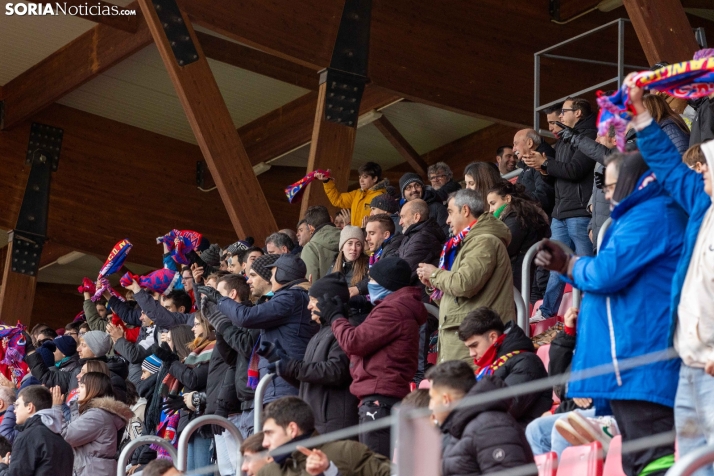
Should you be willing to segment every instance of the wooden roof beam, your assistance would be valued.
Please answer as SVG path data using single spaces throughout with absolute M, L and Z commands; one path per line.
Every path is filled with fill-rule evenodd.
M 308 68 L 272 55 L 267 54 L 259 50 L 252 48 L 198 31 L 196 31 L 196 35 L 207 57 L 237 67 L 310 90 L 317 91 L 319 75 L 316 69 Z
M 102 24 L 98 24 L 45 59 L 9 82 L 3 88 L 3 113 L 0 127 L 4 130 L 12 127 L 29 118 L 75 89 L 153 42 L 152 37 L 138 9 L 137 3 L 133 2 L 125 8 L 136 8 L 138 26 L 135 34 Z
M 270 160 L 307 144 L 311 141 L 318 98 L 318 92 L 311 92 L 239 128 L 238 132 L 253 165 Z M 375 109 L 380 109 L 399 100 L 400 96 L 373 85 L 368 84 L 365 88 L 360 106 L 360 115 Z
M 428 166 L 418 153 L 389 120 L 383 115 L 373 123 L 377 128 L 414 170 L 419 175 L 426 177 Z
M 161 56 L 216 185 L 237 235 L 242 238 L 253 236 L 259 243 L 278 228 L 265 196 L 253 171 L 250 160 L 234 126 L 229 112 L 188 16 L 182 12 L 177 12 L 181 17 L 172 29 L 179 29 L 179 35 L 189 35 L 197 56 L 189 57 L 186 64 L 179 64 L 152 0 L 139 0 L 139 4 Z M 181 32 L 181 27 L 187 31 Z

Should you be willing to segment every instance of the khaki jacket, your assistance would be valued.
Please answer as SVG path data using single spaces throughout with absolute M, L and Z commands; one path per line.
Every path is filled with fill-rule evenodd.
M 469 355 L 468 348 L 458 339 L 458 328 L 468 313 L 480 307 L 488 307 L 498 312 L 504 324 L 516 318 L 514 300 L 512 271 L 507 249 L 511 239 L 511 232 L 505 224 L 488 212 L 480 216 L 477 223 L 469 232 L 463 242 L 450 271 L 437 269 L 430 280 L 433 286 L 443 291 L 444 295 L 439 303 L 440 314 L 439 321 L 439 349 L 438 362 L 453 360 L 463 360 L 473 366 L 473 360 Z
M 341 476 L 390 476 L 391 472 L 390 461 L 382 455 L 376 454 L 363 444 L 353 441 L 341 440 L 314 447 L 321 450 L 337 468 Z M 282 466 L 274 462 L 265 466 L 259 471 L 258 476 L 309 476 L 305 469 L 307 456 L 295 450 Z
M 340 230 L 331 224 L 327 224 L 318 229 L 314 234 L 308 243 L 304 246 L 300 256 L 305 263 L 307 272 L 306 278 L 312 277 L 312 283 L 329 273 L 338 253 L 340 234 Z

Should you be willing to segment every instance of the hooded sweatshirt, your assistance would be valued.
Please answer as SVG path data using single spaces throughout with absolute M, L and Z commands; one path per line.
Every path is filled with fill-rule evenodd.
M 704 217 L 696 241 L 685 279 L 678 307 L 678 324 L 675 334 L 674 345 L 686 365 L 697 368 L 704 368 L 707 361 L 714 360 L 714 312 L 711 304 L 714 300 L 714 207 L 710 207 Z M 709 177 L 714 181 L 714 141 L 710 141 L 700 145 L 707 160 Z

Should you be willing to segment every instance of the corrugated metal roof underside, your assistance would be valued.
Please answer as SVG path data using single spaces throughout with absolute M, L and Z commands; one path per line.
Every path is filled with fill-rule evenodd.
M 174 88 L 155 45 L 150 45 L 58 101 L 62 104 L 194 144 L 196 141 Z M 234 122 L 237 128 L 307 93 L 305 89 L 226 64 L 209 59 L 209 64 Z
M 399 102 L 381 111 L 419 154 L 423 154 L 491 125 L 491 122 L 452 112 L 423 104 L 411 102 Z M 351 168 L 355 169 L 367 161 L 378 161 L 385 170 L 404 162 L 404 159 L 372 123 L 358 129 Z M 297 166 L 306 166 L 309 154 L 309 144 L 273 162 L 274 165 Z
M 94 22 L 77 17 L 60 15 L 54 16 L 45 16 L 35 15 L 29 16 L 9 15 L 5 14 L 6 3 L 18 3 L 17 0 L 2 0 L 2 11 L 0 15 L 0 63 L 0 84 L 5 84 L 30 68 L 96 25 Z M 122 6 L 129 4 L 133 0 L 111 0 L 114 4 Z

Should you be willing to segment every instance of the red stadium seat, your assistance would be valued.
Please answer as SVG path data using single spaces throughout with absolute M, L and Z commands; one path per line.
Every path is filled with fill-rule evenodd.
M 537 355 L 542 361 L 546 369 L 548 369 L 549 361 L 549 354 L 550 344 L 546 344 L 539 347 L 537 351 Z
M 603 471 L 602 448 L 600 443 L 596 441 L 587 445 L 575 446 L 565 449 L 561 456 L 557 472 L 557 476 L 603 476 Z
M 567 310 L 572 307 L 573 300 L 573 296 L 572 292 L 566 292 L 563 296 L 557 315 L 563 317 L 564 317 Z
M 535 456 L 535 461 L 538 471 L 538 476 L 556 476 L 556 472 L 558 467 L 558 458 L 556 452 L 551 452 L 544 454 Z
M 608 476 L 626 476 L 622 467 L 622 439 L 621 434 L 613 438 L 610 442 L 609 447 L 604 466 L 604 474 Z

